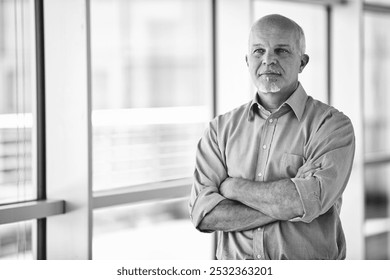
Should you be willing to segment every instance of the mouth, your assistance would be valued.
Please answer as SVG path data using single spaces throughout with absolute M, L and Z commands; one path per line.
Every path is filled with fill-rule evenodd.
M 276 82 L 281 75 L 281 73 L 279 71 L 275 70 L 267 70 L 262 72 L 257 76 L 262 79 L 263 79 L 268 82 Z
M 259 76 L 281 76 L 281 73 L 279 71 L 273 70 L 266 70 L 268 71 L 261 72 Z

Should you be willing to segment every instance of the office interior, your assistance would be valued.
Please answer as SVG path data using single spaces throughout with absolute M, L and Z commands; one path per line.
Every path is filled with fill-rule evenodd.
M 255 93 L 245 62 L 250 25 L 259 17 L 273 13 L 282 14 L 296 21 L 304 29 L 310 62 L 299 78 L 308 94 L 339 109 L 351 118 L 356 136 L 356 151 L 351 177 L 344 193 L 341 217 L 347 241 L 347 260 L 390 259 L 390 111 L 386 107 L 390 101 L 388 78 L 390 71 L 390 0 L 96 0 L 0 0 L 0 259 L 24 260 L 57 259 L 84 260 L 157 260 L 212 260 L 215 255 L 215 235 L 198 232 L 190 222 L 187 206 L 194 167 L 196 146 L 209 120 L 250 100 Z

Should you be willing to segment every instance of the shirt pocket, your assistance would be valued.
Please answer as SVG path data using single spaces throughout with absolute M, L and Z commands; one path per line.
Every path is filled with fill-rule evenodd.
M 281 163 L 280 166 L 280 173 L 282 177 L 287 178 L 294 178 L 297 174 L 300 167 L 305 163 L 305 159 L 303 156 L 294 154 L 286 153 L 284 153 L 282 157 Z

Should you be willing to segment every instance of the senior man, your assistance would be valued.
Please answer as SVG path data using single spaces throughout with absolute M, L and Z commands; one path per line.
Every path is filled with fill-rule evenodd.
M 346 255 L 346 244 L 340 218 L 342 196 L 351 172 L 355 146 L 354 132 L 350 119 L 334 108 L 314 99 L 306 93 L 297 78 L 309 61 L 309 57 L 305 52 L 305 39 L 303 29 L 292 20 L 280 15 L 268 15 L 255 22 L 251 28 L 246 61 L 250 75 L 257 90 L 253 100 L 212 120 L 198 144 L 193 186 L 189 206 L 191 219 L 197 229 L 203 232 L 217 231 L 217 247 L 216 258 L 221 259 L 344 259 Z

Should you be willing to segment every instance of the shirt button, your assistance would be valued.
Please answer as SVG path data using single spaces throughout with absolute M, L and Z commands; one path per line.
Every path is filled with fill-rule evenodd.
M 260 259 L 261 259 L 261 255 L 257 255 L 257 258 Z
M 261 172 L 257 175 L 260 177 L 262 177 L 262 173 Z
M 259 231 L 262 229 L 260 228 L 256 229 Z
M 265 150 L 267 147 L 268 146 L 264 145 L 261 147 Z
M 273 119 L 270 119 L 269 122 L 272 123 L 273 123 Z

